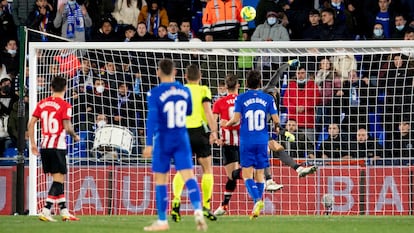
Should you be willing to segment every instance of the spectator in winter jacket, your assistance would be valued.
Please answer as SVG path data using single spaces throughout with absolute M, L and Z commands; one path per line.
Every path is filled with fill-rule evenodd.
M 166 9 L 162 7 L 161 6 L 157 0 L 150 0 L 149 2 L 148 0 L 148 5 L 142 7 L 138 17 L 138 22 L 144 22 L 147 26 L 147 30 L 150 34 L 155 36 L 156 38 L 158 35 L 158 30 L 161 25 L 167 27 L 169 22 L 169 18 Z
M 288 32 L 286 28 L 282 25 L 278 14 L 273 11 L 269 11 L 266 16 L 267 16 L 266 21 L 262 24 L 258 25 L 251 38 L 252 41 L 288 41 L 290 40 Z M 274 71 L 278 69 L 278 65 L 281 61 L 279 56 L 262 56 L 259 63 L 261 65 L 260 69 L 262 70 L 263 76 L 264 81 L 269 80 L 272 75 Z
M 299 67 L 296 73 L 296 80 L 289 81 L 288 87 L 285 93 L 283 100 L 283 105 L 287 108 L 288 112 L 288 119 L 293 119 L 297 121 L 298 128 L 304 131 L 310 140 L 312 141 L 316 138 L 314 137 L 315 119 L 315 110 L 316 106 L 320 101 L 320 93 L 317 86 L 314 81 L 310 79 L 308 73 L 304 67 Z

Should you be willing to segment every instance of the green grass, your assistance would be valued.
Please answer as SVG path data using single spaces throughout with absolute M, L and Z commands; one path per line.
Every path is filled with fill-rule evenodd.
M 408 216 L 392 216 L 388 217 L 362 216 L 261 216 L 257 219 L 251 222 L 247 216 L 225 216 L 220 218 L 217 222 L 208 222 L 209 227 L 208 232 L 221 233 L 320 233 L 399 233 L 410 233 L 414 232 L 414 217 Z M 35 216 L 0 216 L 0 232 L 5 233 L 111 233 L 122 233 L 143 232 L 143 227 L 149 224 L 156 219 L 156 216 L 81 216 L 81 221 L 77 222 L 65 222 L 49 223 L 39 221 Z M 170 222 L 170 228 L 169 233 L 173 233 L 196 232 L 192 216 L 183 216 L 182 222 L 178 223 Z

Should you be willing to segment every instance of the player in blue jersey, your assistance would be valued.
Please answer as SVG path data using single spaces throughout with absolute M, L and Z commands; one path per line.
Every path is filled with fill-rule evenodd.
M 169 59 L 164 59 L 159 62 L 159 67 L 156 74 L 160 77 L 161 84 L 157 87 L 153 88 L 148 94 L 148 104 L 147 131 L 146 146 L 143 152 L 143 157 L 148 158 L 152 157 L 152 167 L 155 181 L 156 205 L 158 216 L 158 220 L 151 225 L 144 228 L 144 231 L 164 231 L 169 229 L 167 218 L 168 197 L 167 193 L 168 173 L 170 169 L 170 163 L 173 159 L 176 170 L 180 173 L 188 190 L 190 200 L 195 210 L 194 214 L 197 227 L 198 230 L 206 231 L 207 227 L 202 210 L 200 189 L 195 178 L 193 170 L 192 154 L 189 137 L 186 126 L 186 117 L 192 113 L 192 109 L 191 94 L 189 89 L 180 83 L 175 81 L 175 76 L 176 70 L 173 61 Z
M 267 117 L 269 113 L 274 123 L 277 127 L 279 123 L 278 111 L 273 97 L 260 90 L 261 76 L 258 71 L 252 70 L 247 73 L 247 83 L 248 91 L 238 96 L 235 101 L 235 108 L 233 117 L 227 122 L 226 126 L 231 126 L 240 122 L 240 164 L 242 168 L 242 174 L 247 191 L 252 198 L 255 204 L 251 214 L 250 219 L 257 218 L 264 206 L 262 199 L 264 188 L 264 169 L 269 166 L 268 151 L 267 153 L 268 143 L 268 136 Z

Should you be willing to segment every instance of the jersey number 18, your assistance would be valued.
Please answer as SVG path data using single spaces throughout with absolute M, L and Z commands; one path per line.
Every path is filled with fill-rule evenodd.
M 187 107 L 187 102 L 183 100 L 180 100 L 176 102 L 172 101 L 168 101 L 164 106 L 163 111 L 167 113 L 167 127 L 171 129 L 174 128 L 178 128 L 185 127 L 186 121 L 185 122 L 186 117 Z

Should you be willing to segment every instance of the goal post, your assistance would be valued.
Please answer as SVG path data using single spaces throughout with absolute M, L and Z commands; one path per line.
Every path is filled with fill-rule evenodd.
M 74 143 L 68 137 L 68 173 L 65 184 L 66 196 L 69 208 L 79 215 L 91 215 L 112 214 L 117 215 L 156 214 L 150 161 L 141 158 L 140 154 L 144 145 L 146 109 L 146 92 L 159 83 L 155 73 L 158 61 L 163 58 L 171 58 L 177 66 L 176 80 L 184 82 L 184 72 L 187 65 L 194 63 L 199 64 L 202 74 L 202 84 L 210 87 L 214 97 L 220 97 L 218 89 L 227 74 L 232 73 L 238 76 L 242 91 L 246 91 L 244 74 L 251 69 L 261 70 L 264 86 L 281 65 L 292 59 L 298 59 L 306 72 L 306 82 L 315 81 L 322 76 L 329 81 L 331 86 L 315 84 L 314 88 L 318 93 L 317 102 L 312 107 L 313 128 L 305 126 L 297 118 L 297 123 L 309 139 L 314 148 L 304 151 L 286 146 L 290 154 L 300 163 L 320 166 L 319 173 L 299 180 L 295 171 L 279 163 L 276 157 L 272 157 L 272 173 L 274 180 L 286 186 L 280 193 L 265 193 L 265 214 L 319 214 L 328 213 L 341 214 L 404 215 L 411 214 L 414 197 L 412 190 L 412 152 L 406 148 L 394 148 L 393 135 L 398 134 L 401 121 L 412 122 L 412 100 L 414 41 L 391 41 L 233 42 L 141 42 L 121 43 L 29 42 L 29 111 L 31 115 L 38 101 L 51 93 L 49 86 L 52 76 L 62 75 L 68 79 L 68 89 L 65 99 L 73 105 L 73 124 L 81 139 L 80 143 Z M 29 160 L 28 197 L 29 215 L 36 215 L 46 196 L 51 180 L 42 173 L 40 159 L 30 153 Z M 295 115 L 289 109 L 298 106 L 288 106 L 289 103 L 308 102 L 303 96 L 291 96 L 289 83 L 296 80 L 296 68 L 290 67 L 281 76 L 277 86 L 279 114 L 283 125 Z M 227 179 L 222 164 L 220 147 L 212 147 L 214 165 L 215 183 L 213 194 L 212 209 L 220 205 Z M 340 142 L 343 147 L 339 156 L 348 155 L 353 158 L 326 158 L 324 143 L 329 133 L 329 124 L 337 123 L 345 139 Z M 238 187 L 230 203 L 230 214 L 239 215 L 247 214 L 251 209 L 243 182 L 238 182 Z M 362 157 L 356 144 L 358 131 L 361 127 L 366 129 L 367 133 L 379 147 L 365 149 L 382 156 L 367 155 Z M 344 85 L 351 71 L 356 71 L 359 86 L 348 81 L 349 86 Z M 318 74 L 323 58 L 332 65 L 324 72 Z M 183 197 L 183 211 L 189 211 L 189 202 Z M 101 128 L 99 116 L 105 117 L 108 123 Z M 395 67 L 396 55 L 404 65 Z M 330 208 L 326 209 L 326 200 L 333 202 Z M 196 174 L 201 175 L 200 168 L 196 167 Z M 393 76 L 393 82 L 387 81 L 389 76 Z M 40 140 L 39 128 L 35 136 Z M 401 156 L 392 155 L 396 150 Z M 364 105 L 360 97 L 364 93 Z M 313 153 L 317 158 L 308 156 Z M 353 96 L 356 87 L 358 92 Z

